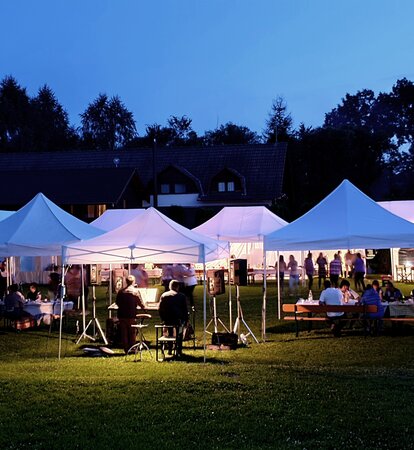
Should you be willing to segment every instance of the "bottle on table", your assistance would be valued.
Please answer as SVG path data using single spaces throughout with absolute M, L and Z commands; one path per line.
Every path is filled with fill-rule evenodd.
M 313 295 L 311 290 L 309 290 L 308 297 L 308 301 L 313 301 Z

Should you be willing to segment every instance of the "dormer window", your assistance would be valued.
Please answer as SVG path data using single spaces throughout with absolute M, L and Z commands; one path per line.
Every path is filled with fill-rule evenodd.
M 211 184 L 210 192 L 222 193 L 239 192 L 244 192 L 243 183 L 243 177 L 233 169 L 224 169 L 219 173 L 212 179 Z
M 159 194 L 163 195 L 186 194 L 197 193 L 199 192 L 198 187 L 195 182 L 196 180 L 189 172 L 185 170 L 175 166 L 169 166 L 163 171 L 158 175 L 158 190 Z

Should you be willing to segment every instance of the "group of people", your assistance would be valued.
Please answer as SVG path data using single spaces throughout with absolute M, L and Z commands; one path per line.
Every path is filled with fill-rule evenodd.
M 166 325 L 174 328 L 168 328 L 168 333 L 172 334 L 175 333 L 176 339 L 175 356 L 179 358 L 182 354 L 183 331 L 189 320 L 189 309 L 187 303 L 194 311 L 194 299 L 193 292 L 197 282 L 195 271 L 192 265 L 185 266 L 180 264 L 167 264 L 163 266 L 162 280 L 165 290 L 160 298 L 159 307 L 159 313 L 161 321 Z M 137 308 L 145 309 L 145 305 L 137 288 L 140 287 L 134 274 L 132 272 L 126 279 L 126 287 L 119 291 L 116 298 L 121 339 L 125 354 L 135 344 L 136 338 L 136 333 L 135 328 L 131 326 L 136 323 Z M 173 347 L 169 347 L 170 354 Z
M 378 280 L 373 280 L 372 284 L 367 284 L 361 296 L 355 291 L 350 288 L 350 283 L 347 279 L 343 279 L 338 287 L 333 286 L 330 280 L 324 280 L 324 289 L 321 293 L 319 301 L 321 304 L 332 305 L 340 305 L 348 303 L 350 300 L 354 300 L 355 304 L 368 305 L 373 305 L 377 306 L 377 313 L 366 313 L 361 319 L 365 321 L 376 320 L 382 319 L 385 311 L 384 302 L 395 301 L 402 298 L 402 294 L 400 290 L 394 286 L 391 280 L 387 282 L 385 291 L 382 290 Z M 330 320 L 332 332 L 336 336 L 340 336 L 341 330 L 347 323 L 345 313 L 341 312 L 328 312 L 327 315 Z
M 339 249 L 334 255 L 333 259 L 329 263 L 326 256 L 321 252 L 314 263 L 312 252 L 308 252 L 307 256 L 304 261 L 304 271 L 307 277 L 309 290 L 312 290 L 314 278 L 317 269 L 318 281 L 318 287 L 320 290 L 329 275 L 329 280 L 334 287 L 338 287 L 339 282 L 339 278 L 345 276 L 347 278 L 353 276 L 356 290 L 365 291 L 365 283 L 364 281 L 366 269 L 364 260 L 361 253 L 352 254 L 349 249 L 345 255 L 345 265 L 343 264 L 342 253 Z M 281 290 L 283 290 L 283 281 L 286 272 L 289 272 L 289 288 L 292 294 L 296 293 L 299 282 L 300 269 L 298 264 L 293 255 L 290 255 L 288 263 L 285 262 L 283 254 L 279 256 L 278 269 L 281 282 Z

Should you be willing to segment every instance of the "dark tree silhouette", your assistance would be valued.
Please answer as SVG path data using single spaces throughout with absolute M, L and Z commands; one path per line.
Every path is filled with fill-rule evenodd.
M 204 145 L 208 146 L 217 145 L 229 145 L 236 144 L 240 145 L 245 144 L 255 144 L 260 143 L 260 139 L 258 135 L 247 127 L 237 125 L 231 122 L 229 122 L 224 125 L 222 125 L 214 130 L 206 131 L 203 138 L 204 142 Z
M 287 111 L 287 105 L 283 97 L 279 96 L 273 101 L 268 119 L 266 121 L 266 126 L 263 132 L 263 138 L 266 143 L 284 142 L 289 141 L 292 137 L 292 131 L 293 121 L 291 115 Z
M 31 115 L 30 100 L 25 88 L 22 88 L 12 76 L 7 76 L 0 82 L 0 148 L 5 151 L 20 151 L 32 149 L 30 119 Z
M 55 95 L 51 89 L 45 85 L 39 89 L 37 96 L 31 100 L 32 112 L 33 145 L 34 149 L 40 151 L 59 150 L 73 148 L 77 146 L 77 134 L 73 127 L 70 126 L 68 115 L 61 104 L 57 100 Z
M 133 115 L 124 105 L 118 96 L 114 96 L 110 98 L 105 94 L 100 94 L 87 108 L 81 115 L 81 121 L 82 125 L 81 129 L 83 142 L 86 147 L 101 149 L 113 149 L 127 145 L 136 135 L 136 127 Z

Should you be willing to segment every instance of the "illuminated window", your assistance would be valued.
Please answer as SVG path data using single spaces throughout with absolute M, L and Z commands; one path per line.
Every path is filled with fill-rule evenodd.
M 224 182 L 219 182 L 218 185 L 218 192 L 225 192 L 226 190 L 226 183 Z
M 227 191 L 230 192 L 234 192 L 235 190 L 235 185 L 234 181 L 231 181 L 227 182 Z

